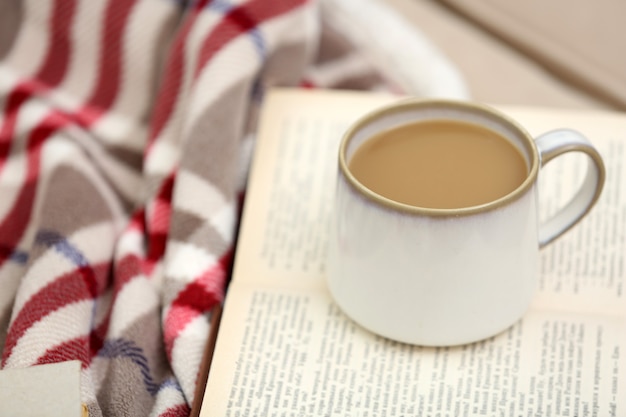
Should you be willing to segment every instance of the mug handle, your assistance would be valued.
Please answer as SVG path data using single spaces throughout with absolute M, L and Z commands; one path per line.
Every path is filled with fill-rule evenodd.
M 589 156 L 589 161 L 586 175 L 581 186 L 567 204 L 551 217 L 539 226 L 539 246 L 542 247 L 550 243 L 572 227 L 588 213 L 600 196 L 605 180 L 606 173 L 603 161 L 598 151 L 583 135 L 576 131 L 568 129 L 558 129 L 541 135 L 534 140 L 540 153 L 541 168 L 555 158 L 568 152 L 581 152 Z

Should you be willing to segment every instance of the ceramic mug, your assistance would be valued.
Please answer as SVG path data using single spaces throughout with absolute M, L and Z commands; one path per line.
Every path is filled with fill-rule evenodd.
M 538 283 L 540 248 L 558 237 L 580 220 L 597 201 L 604 183 L 605 169 L 600 155 L 588 140 L 577 132 L 565 129 L 548 132 L 534 140 L 520 125 L 499 111 L 483 105 L 449 100 L 405 100 L 370 113 L 350 127 L 341 141 L 335 206 L 329 247 L 328 286 L 335 301 L 348 316 L 370 331 L 397 341 L 426 346 L 445 346 L 469 343 L 495 335 L 518 321 L 528 309 Z M 477 124 L 494 131 L 521 151 L 528 167 L 527 177 L 519 187 L 502 198 L 478 206 L 453 209 L 422 208 L 399 203 L 372 192 L 357 180 L 347 166 L 356 149 L 374 135 L 404 124 L 431 119 L 443 119 Z M 537 179 L 540 168 L 555 157 L 571 151 L 583 152 L 590 161 L 584 181 L 567 205 L 544 223 L 539 225 Z

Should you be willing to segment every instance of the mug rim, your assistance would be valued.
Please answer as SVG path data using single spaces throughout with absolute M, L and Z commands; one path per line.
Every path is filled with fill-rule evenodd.
M 339 150 L 339 166 L 342 174 L 352 188 L 358 193 L 373 202 L 393 210 L 412 214 L 436 217 L 455 217 L 471 215 L 490 211 L 508 205 L 517 200 L 531 190 L 537 178 L 540 164 L 539 152 L 532 136 L 515 120 L 497 109 L 482 103 L 451 99 L 431 99 L 407 98 L 380 107 L 364 115 L 351 124 L 342 137 Z M 483 204 L 456 208 L 435 208 L 415 206 L 399 202 L 383 196 L 371 190 L 356 179 L 348 167 L 346 156 L 348 146 L 358 131 L 374 121 L 401 111 L 426 108 L 453 108 L 468 113 L 472 112 L 479 113 L 503 123 L 518 134 L 527 143 L 525 147 L 528 153 L 529 170 L 524 181 L 513 190 L 501 197 Z

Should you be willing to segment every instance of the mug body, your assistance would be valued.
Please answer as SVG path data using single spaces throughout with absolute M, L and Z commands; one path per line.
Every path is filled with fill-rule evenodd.
M 348 316 L 370 331 L 398 341 L 419 345 L 442 346 L 469 343 L 495 335 L 517 321 L 527 310 L 537 285 L 539 257 L 536 180 L 539 167 L 539 158 L 533 139 L 513 121 L 487 107 L 439 100 L 435 101 L 407 101 L 371 114 L 357 122 L 346 134 L 341 144 L 334 216 L 329 249 L 328 286 L 335 301 Z M 517 148 L 526 160 L 528 171 L 527 179 L 508 195 L 483 205 L 456 209 L 428 209 L 410 206 L 387 199 L 370 191 L 351 175 L 347 164 L 358 147 L 375 134 L 406 123 L 435 118 L 475 123 L 495 131 Z

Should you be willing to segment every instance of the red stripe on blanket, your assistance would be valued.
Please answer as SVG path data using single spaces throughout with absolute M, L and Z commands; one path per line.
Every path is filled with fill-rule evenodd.
M 85 363 L 88 364 L 94 356 L 96 356 L 103 345 L 109 328 L 112 317 L 112 311 L 116 303 L 117 297 L 124 287 L 134 279 L 147 277 L 144 270 L 145 260 L 134 254 L 128 254 L 116 263 L 115 267 L 112 299 L 110 301 L 108 309 L 104 315 L 103 321 L 96 326 L 91 332 L 89 336 L 89 357 Z
M 51 36 L 49 42 L 49 48 L 42 67 L 34 78 L 42 82 L 48 87 L 53 87 L 59 84 L 65 75 L 71 55 L 71 42 L 70 42 L 72 26 L 72 22 L 76 12 L 77 6 L 77 0 L 56 0 L 54 4 L 50 23 L 51 27 Z
M 159 417 L 188 417 L 191 411 L 191 410 L 187 404 L 180 404 L 169 408 L 164 412 L 160 414 L 159 413 Z
M 100 52 L 98 72 L 98 79 L 95 89 L 85 105 L 77 114 L 81 122 L 81 125 L 88 126 L 94 123 L 112 106 L 119 91 L 121 82 L 124 32 L 127 26 L 128 20 L 137 0 L 113 0 L 106 7 L 103 29 L 102 46 Z
M 145 277 L 143 265 L 144 261 L 138 256 L 132 253 L 123 257 L 115 263 L 113 277 L 114 277 L 112 298 L 110 301 L 109 308 L 104 316 L 104 320 L 95 328 L 91 331 L 91 356 L 95 355 L 101 347 L 109 327 L 111 317 L 112 309 L 116 302 L 118 295 L 126 285 L 134 279 Z
M 284 14 L 299 6 L 305 4 L 307 0 L 275 0 L 271 2 L 264 0 L 253 0 L 230 10 L 204 41 L 201 48 L 194 76 L 197 77 L 199 73 L 206 65 L 209 60 L 220 50 L 231 41 L 240 35 L 246 33 L 252 29 L 260 26 L 263 22 Z
M 316 88 L 315 82 L 314 84 L 313 81 L 310 80 L 305 78 L 300 81 L 300 87 L 303 88 L 308 89 L 312 89 Z
M 34 199 L 37 187 L 41 155 L 41 148 L 46 139 L 54 132 L 61 127 L 66 125 L 68 121 L 62 114 L 53 112 L 49 114 L 31 134 L 28 141 L 27 169 L 25 181 L 11 209 L 0 224 L 0 267 L 11 255 L 12 250 L 16 247 L 24 232 L 30 219 Z
M 198 316 L 209 311 L 218 303 L 222 301 L 222 293 L 226 280 L 227 271 L 231 263 L 232 257 L 232 251 L 228 251 L 219 259 L 218 263 L 214 265 L 189 284 L 181 291 L 173 302 L 166 316 L 164 326 L 164 336 L 167 356 L 170 360 L 175 339 L 186 326 L 190 322 Z
M 20 108 L 28 99 L 37 93 L 41 93 L 58 85 L 62 80 L 67 69 L 71 54 L 71 46 L 70 39 L 72 23 L 76 10 L 77 0 L 58 0 L 54 3 L 50 19 L 50 35 L 49 46 L 40 68 L 33 77 L 18 84 L 8 96 L 4 112 L 5 119 L 0 130 L 0 169 L 1 171 L 10 151 L 15 132 L 15 127 Z
M 90 360 L 95 356 L 102 347 L 109 327 L 112 316 L 112 310 L 119 294 L 126 285 L 134 279 L 140 277 L 146 277 L 146 272 L 145 259 L 134 253 L 125 254 L 121 259 L 115 261 L 113 276 L 114 277 L 112 298 L 109 304 L 108 310 L 104 316 L 104 320 L 93 329 L 90 335 Z M 145 229 L 145 212 L 142 208 L 134 213 L 126 227 L 125 233 L 143 233 Z
M 87 336 L 81 336 L 74 339 L 68 340 L 46 351 L 42 356 L 38 358 L 36 364 L 40 365 L 42 364 L 55 363 L 73 360 L 80 360 L 84 369 L 89 365 L 91 359 L 90 350 L 90 345 Z
M 31 297 L 24 305 L 11 325 L 8 332 L 2 358 L 2 365 L 5 365 L 18 341 L 31 326 L 49 314 L 67 305 L 96 297 L 106 288 L 110 266 L 109 262 L 100 264 L 78 268 L 54 280 Z
M 155 106 L 148 143 L 146 149 L 146 154 L 149 152 L 155 140 L 160 134 L 171 114 L 173 110 L 181 87 L 182 81 L 184 62 L 184 49 L 188 36 L 196 21 L 203 11 L 209 0 L 201 0 L 196 4 L 173 43 L 172 51 L 164 75 L 162 86 L 158 93 L 158 99 Z
M 152 268 L 163 256 L 165 252 L 171 215 L 171 204 L 175 180 L 176 172 L 172 172 L 163 182 L 156 196 L 152 212 L 150 214 L 148 222 L 148 245 L 147 262 L 148 274 Z
M 55 0 L 51 19 L 50 46 L 43 65 L 34 78 L 40 81 L 49 87 L 54 87 L 60 83 L 64 76 L 70 59 L 71 51 L 71 44 L 70 40 L 71 36 L 72 24 L 76 10 L 77 0 Z
M 115 275 L 113 286 L 114 293 L 113 295 L 114 299 L 120 293 L 124 286 L 130 282 L 134 278 L 140 276 L 145 276 L 142 265 L 143 260 L 134 254 L 129 254 L 125 256 L 115 264 Z
M 0 128 L 0 170 L 1 172 L 8 158 L 14 138 L 16 125 L 17 121 L 18 111 L 25 102 L 37 91 L 46 89 L 45 85 L 36 81 L 25 81 L 17 86 L 9 95 L 7 99 L 4 111 L 4 122 Z

